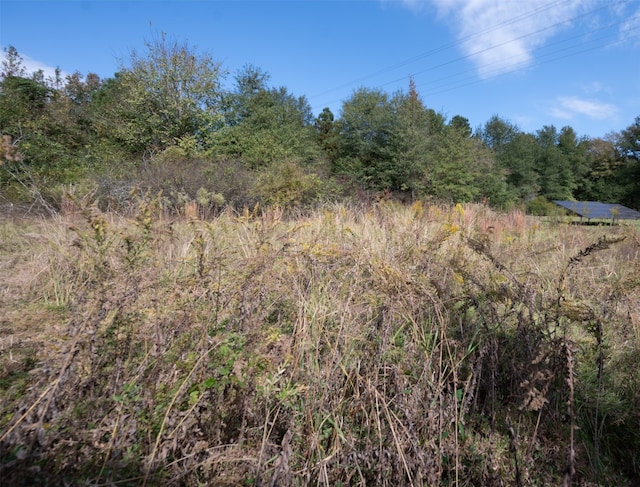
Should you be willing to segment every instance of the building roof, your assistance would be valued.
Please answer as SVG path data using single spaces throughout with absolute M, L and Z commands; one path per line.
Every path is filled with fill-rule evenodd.
M 590 219 L 640 219 L 640 212 L 626 207 L 622 205 L 589 201 L 579 202 L 581 201 L 567 201 L 553 200 L 554 203 L 582 217 Z

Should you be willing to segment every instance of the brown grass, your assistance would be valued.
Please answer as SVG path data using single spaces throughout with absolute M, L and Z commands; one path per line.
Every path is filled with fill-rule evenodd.
M 385 202 L 367 207 L 334 206 L 292 218 L 275 209 L 223 212 L 211 221 L 160 219 L 155 202 L 142 200 L 129 220 L 101 213 L 93 207 L 59 221 L 8 222 L 1 227 L 0 263 L 4 276 L 0 305 L 5 309 L 0 328 L 0 475 L 17 485 L 71 482 L 110 485 L 119 482 L 144 485 L 558 485 L 567 471 L 573 484 L 615 483 L 638 473 L 640 438 L 637 408 L 640 401 L 638 232 L 630 227 L 585 227 L 541 224 L 515 212 L 503 216 L 481 206 L 451 207 L 422 204 L 404 207 Z

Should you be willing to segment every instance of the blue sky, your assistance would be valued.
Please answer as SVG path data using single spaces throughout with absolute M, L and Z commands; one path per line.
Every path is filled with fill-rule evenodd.
M 572 126 L 580 136 L 600 137 L 628 127 L 640 113 L 640 0 L 332 0 L 246 1 L 195 0 L 191 1 L 0 0 L 0 46 L 15 46 L 28 68 L 49 71 L 58 66 L 65 72 L 96 73 L 103 78 L 112 77 L 122 62 L 126 65 L 131 51 L 144 52 L 144 43 L 163 33 L 201 53 L 209 53 L 229 74 L 227 80 L 230 87 L 235 74 L 246 65 L 256 66 L 271 75 L 270 86 L 284 86 L 296 96 L 306 96 L 316 115 L 327 106 L 338 116 L 343 102 L 359 87 L 378 88 L 390 93 L 407 89 L 411 75 L 425 104 L 450 118 L 458 114 L 468 118 L 474 130 L 495 114 L 518 125 L 521 129 L 532 133 L 546 125 Z

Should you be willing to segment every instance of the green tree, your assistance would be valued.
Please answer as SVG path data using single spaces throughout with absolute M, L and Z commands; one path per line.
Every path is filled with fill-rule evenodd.
M 446 123 L 445 117 L 424 106 L 411 80 L 408 93 L 399 92 L 390 99 L 385 92 L 363 88 L 356 91 L 343 105 L 340 127 L 340 168 L 367 190 L 388 190 L 408 198 L 433 197 L 441 201 L 460 202 L 488 199 L 500 205 L 506 205 L 507 197 L 503 171 L 496 167 L 493 153 L 485 147 L 479 139 L 472 137 L 468 120 L 459 116 Z
M 339 136 L 338 125 L 332 112 L 328 107 L 325 107 L 315 120 L 314 125 L 321 148 L 323 149 L 329 160 L 333 171 L 335 168 L 335 164 L 338 153 L 339 144 L 338 137 Z
M 572 163 L 567 156 L 567 143 L 563 146 L 559 145 L 559 135 L 556 128 L 552 125 L 538 130 L 536 138 L 540 147 L 540 153 L 537 160 L 537 171 L 540 177 L 541 195 L 549 200 L 567 200 L 572 199 L 574 190 L 576 186 Z
M 225 126 L 235 126 L 250 118 L 257 104 L 256 99 L 260 94 L 269 91 L 268 83 L 270 79 L 269 74 L 258 67 L 251 65 L 246 65 L 235 75 L 235 88 L 232 92 L 224 94 L 222 100 Z
M 620 151 L 623 156 L 640 162 L 640 116 L 635 118 L 635 122 L 621 132 L 618 142 L 618 146 Z
M 618 202 L 625 198 L 618 180 L 618 175 L 623 164 L 615 145 L 615 138 L 620 134 L 613 134 L 605 138 L 596 138 L 589 141 L 585 159 L 586 171 L 584 183 L 575 194 L 576 200 L 589 201 Z
M 503 119 L 497 115 L 493 115 L 484 125 L 478 134 L 482 141 L 499 156 L 504 152 L 509 145 L 521 131 L 515 124 Z
M 2 70 L 0 73 L 0 78 L 5 79 L 9 77 L 19 77 L 23 78 L 27 76 L 27 72 L 23 63 L 24 61 L 22 57 L 14 46 L 11 45 L 3 49 L 5 56 L 2 62 Z
M 468 119 L 460 115 L 455 115 L 449 123 L 451 127 L 460 132 L 463 137 L 470 137 L 472 134 L 472 130 Z
M 8 76 L 0 79 L 0 129 L 3 133 L 7 133 L 18 136 L 28 127 L 33 127 L 46 112 L 47 105 L 49 101 L 50 89 L 44 84 L 25 77 Z
M 199 54 L 186 43 L 170 40 L 163 34 L 158 38 L 145 43 L 146 53 L 140 54 L 134 50 L 131 54 L 128 66 L 123 66 L 113 79 L 107 81 L 96 101 L 101 115 L 98 121 L 101 132 L 124 144 L 134 155 L 153 154 L 175 144 L 195 144 L 202 147 L 209 132 L 220 120 L 221 81 L 224 76 L 220 63 L 215 62 L 209 54 Z
M 540 192 L 540 177 L 537 169 L 537 164 L 541 150 L 534 135 L 522 132 L 518 132 L 512 138 L 509 143 L 503 146 L 497 157 L 500 165 L 506 172 L 506 180 L 509 190 L 518 201 L 523 202 L 534 198 Z
M 566 126 L 561 129 L 558 138 L 557 146 L 563 156 L 564 164 L 568 166 L 570 174 L 565 183 L 570 189 L 572 197 L 573 197 L 589 184 L 586 178 L 588 173 L 587 160 L 587 154 L 589 143 L 588 138 L 579 138 L 572 127 Z
M 209 153 L 214 156 L 224 156 L 240 159 L 251 168 L 257 169 L 277 162 L 294 161 L 304 165 L 309 165 L 319 160 L 321 151 L 313 124 L 313 114 L 305 97 L 296 97 L 284 87 L 272 88 L 267 87 L 268 75 L 255 67 L 247 66 L 237 75 L 235 91 L 226 94 L 223 100 L 224 112 L 224 125 L 211 135 Z
M 397 93 L 392 100 L 396 114 L 396 121 L 393 128 L 390 149 L 393 167 L 395 167 L 398 175 L 398 190 L 409 194 L 412 199 L 426 195 L 426 185 L 424 177 L 425 169 L 429 163 L 433 138 L 438 136 L 441 130 L 440 126 L 436 133 L 432 133 L 432 113 L 424 105 L 418 94 L 415 84 L 411 78 L 408 93 Z
M 505 206 L 507 202 L 506 186 L 504 180 L 504 174 L 496 167 L 494 155 L 479 139 L 467 137 L 466 132 L 453 125 L 449 124 L 442 133 L 432 140 L 429 163 L 425 171 L 425 178 L 428 195 L 434 196 L 437 200 L 458 203 L 486 200 L 499 206 Z
M 523 202 L 536 196 L 540 188 L 539 183 L 539 177 L 536 166 L 539 156 L 540 148 L 534 135 L 523 133 L 515 124 L 501 118 L 497 115 L 493 115 L 484 125 L 478 134 L 479 138 L 494 152 L 498 168 L 502 169 L 505 173 L 505 179 L 510 199 L 514 199 Z
M 339 154 L 336 168 L 338 172 L 353 178 L 366 190 L 397 190 L 401 188 L 403 179 L 401 171 L 393 161 L 390 145 L 395 127 L 396 117 L 394 108 L 387 94 L 380 90 L 361 88 L 353 93 L 342 105 L 342 115 L 339 121 Z
M 620 167 L 618 175 L 624 196 L 622 202 L 634 208 L 640 209 L 640 116 L 638 116 L 632 124 L 622 131 L 617 139 L 616 144 L 620 159 L 622 163 Z
M 18 52 L 12 49 L 0 80 L 0 131 L 6 141 L 10 140 L 13 151 L 11 159 L 4 165 L 1 180 L 6 187 L 20 188 L 23 196 L 37 199 L 51 209 L 51 204 L 62 195 L 61 185 L 78 181 L 83 177 L 88 165 L 92 132 L 86 110 L 89 103 L 87 98 L 91 89 L 87 89 L 85 98 L 72 98 L 71 94 L 82 84 L 80 75 L 69 76 L 63 85 L 58 71 L 56 77 L 48 80 L 39 71 L 28 76 L 22 66 Z M 100 81 L 92 78 L 94 88 Z M 22 77 L 10 73 L 21 73 Z

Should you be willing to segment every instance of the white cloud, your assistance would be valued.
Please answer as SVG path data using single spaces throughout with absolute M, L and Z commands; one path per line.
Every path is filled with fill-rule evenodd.
M 618 111 L 617 106 L 591 99 L 584 99 L 573 96 L 571 97 L 558 97 L 556 105 L 550 110 L 550 114 L 555 117 L 565 119 L 570 119 L 576 116 L 584 116 L 593 119 L 605 119 L 613 117 L 617 115 Z
M 474 62 L 480 76 L 485 78 L 528 67 L 533 60 L 532 51 L 543 44 L 552 36 L 562 29 L 571 26 L 569 21 L 597 0 L 568 0 L 561 2 L 553 2 L 549 0 L 530 0 L 526 2 L 519 0 L 430 0 L 441 16 L 451 20 L 458 32 L 458 40 L 465 55 Z M 418 0 L 402 0 L 405 5 L 415 8 L 422 3 Z
M 620 32 L 620 39 L 623 41 L 627 40 L 633 42 L 636 46 L 640 44 L 637 33 L 640 29 L 640 8 L 638 11 L 628 17 L 628 20 L 621 25 Z
M 587 83 L 582 85 L 581 88 L 583 92 L 589 94 L 593 94 L 601 92 L 608 92 L 611 90 L 608 90 L 602 83 L 595 81 L 593 82 Z
M 572 113 L 557 106 L 553 106 L 549 111 L 549 114 L 552 116 L 556 118 L 569 120 L 573 117 Z
M 22 59 L 22 63 L 26 71 L 29 75 L 39 70 L 43 71 L 45 79 L 48 78 L 55 78 L 55 73 L 56 67 L 47 65 L 47 64 L 37 60 L 33 59 L 21 52 L 18 53 Z M 6 54 L 3 47 L 1 52 L 0 50 L 0 64 L 6 59 Z M 66 77 L 68 73 L 62 71 L 61 74 L 62 80 Z

